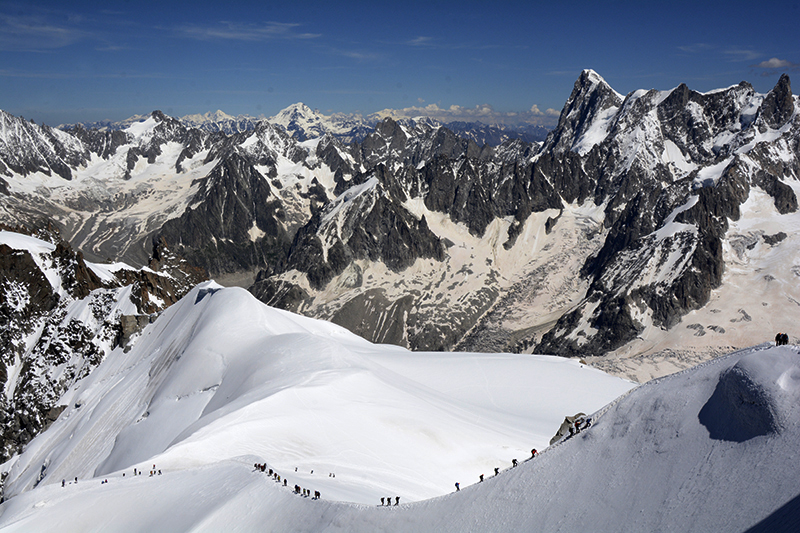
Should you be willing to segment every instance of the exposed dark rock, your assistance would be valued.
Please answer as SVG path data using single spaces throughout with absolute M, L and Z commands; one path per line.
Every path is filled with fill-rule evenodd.
M 768 126 L 774 129 L 782 127 L 794 113 L 794 100 L 792 94 L 790 80 L 788 74 L 782 74 L 775 87 L 768 93 L 763 102 L 760 109 L 760 114 Z
M 294 284 L 281 280 L 272 279 L 268 277 L 265 277 L 257 280 L 248 290 L 258 299 L 266 304 L 271 306 L 296 312 L 300 304 L 304 301 L 309 298 L 309 294 L 302 288 Z
M 342 210 L 337 216 L 343 217 L 344 221 L 341 225 L 341 235 L 328 233 L 324 227 L 320 227 L 323 217 L 319 214 L 314 216 L 307 226 L 298 230 L 287 259 L 287 269 L 293 268 L 305 272 L 312 287 L 319 289 L 344 270 L 353 260 L 364 259 L 383 262 L 392 270 L 399 271 L 409 267 L 418 257 L 432 258 L 440 261 L 444 259 L 444 247 L 439 239 L 429 230 L 425 218 L 418 220 L 397 202 L 382 194 L 382 189 L 379 185 L 372 190 L 362 193 L 350 202 L 345 198 L 341 201 L 348 204 L 330 208 Z M 323 245 L 323 239 L 327 240 L 329 245 Z
M 549 134 L 545 144 L 546 148 L 557 154 L 569 151 L 580 137 L 588 129 L 601 113 L 613 107 L 618 107 L 622 105 L 622 101 L 616 93 L 597 74 L 590 70 L 584 70 L 574 84 L 573 90 L 560 114 L 558 126 Z
M 373 342 L 403 345 L 407 326 L 406 318 L 414 302 L 414 297 L 407 295 L 395 301 L 388 300 L 380 289 L 371 289 L 350 300 L 331 317 L 331 321 Z
M 773 235 L 763 235 L 764 242 L 772 246 L 773 246 L 786 239 L 787 234 L 783 232 L 779 232 Z
M 153 321 L 154 315 L 122 315 L 120 318 L 120 332 L 117 341 L 117 345 L 124 347 L 127 351 L 130 347 L 129 344 L 132 338 L 143 330 L 147 325 Z
M 50 175 L 54 173 L 66 180 L 72 180 L 72 169 L 86 163 L 90 156 L 89 151 L 76 139 L 70 136 L 60 137 L 48 126 L 35 124 L 13 116 L 0 109 L 0 130 L 7 132 L 0 141 L 0 158 L 5 168 L 23 176 L 38 172 Z
M 560 211 L 558 216 L 554 218 L 549 216 L 545 224 L 545 231 L 549 234 L 555 226 L 563 211 Z
M 115 153 L 119 147 L 131 141 L 125 132 L 117 130 L 109 131 L 100 131 L 96 129 L 86 129 L 81 125 L 77 125 L 72 128 L 64 130 L 75 136 L 90 152 L 95 153 L 104 159 L 107 159 Z
M 798 204 L 796 196 L 793 189 L 788 185 L 779 180 L 776 176 L 763 171 L 760 171 L 755 174 L 754 184 L 759 186 L 773 198 L 775 207 L 781 215 L 795 212 L 798 208 Z
M 192 264 L 204 268 L 213 275 L 224 273 L 250 270 L 268 265 L 280 264 L 284 261 L 291 241 L 280 221 L 282 208 L 280 201 L 272 194 L 269 184 L 259 172 L 244 158 L 234 154 L 224 160 L 214 168 L 204 182 L 196 198 L 197 206 L 186 210 L 181 217 L 166 221 L 158 235 Z

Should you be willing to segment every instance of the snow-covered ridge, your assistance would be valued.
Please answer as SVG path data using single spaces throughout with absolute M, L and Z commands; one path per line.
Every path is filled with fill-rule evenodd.
M 0 506 L 0 527 L 8 531 L 50 530 L 77 531 L 106 527 L 121 531 L 139 531 L 154 524 L 172 531 L 213 531 L 234 526 L 241 531 L 286 530 L 320 531 L 333 527 L 354 531 L 541 531 L 698 530 L 709 531 L 790 530 L 800 517 L 796 507 L 797 476 L 789 461 L 800 433 L 800 357 L 797 347 L 764 345 L 736 353 L 636 388 L 594 416 L 592 427 L 550 448 L 539 447 L 539 457 L 519 456 L 519 467 L 500 464 L 499 475 L 487 470 L 483 479 L 459 477 L 461 491 L 449 484 L 447 495 L 414 503 L 401 496 L 398 505 L 393 505 L 396 493 L 378 489 L 365 506 L 340 503 L 329 496 L 337 486 L 368 481 L 372 469 L 362 469 L 357 477 L 338 469 L 334 479 L 324 468 L 310 475 L 309 464 L 296 459 L 284 465 L 257 454 L 265 440 L 288 438 L 271 427 L 261 434 L 249 430 L 248 422 L 259 415 L 259 410 L 238 408 L 237 424 L 225 423 L 225 416 L 173 444 L 182 451 L 143 458 L 136 466 L 157 474 L 133 476 L 132 464 L 122 472 L 103 471 L 72 481 L 71 471 L 59 470 L 69 459 L 77 460 L 83 429 L 76 418 L 99 414 L 100 390 L 87 390 L 82 397 L 84 413 L 72 409 L 35 443 L 39 459 L 50 449 L 41 484 L 10 499 Z M 416 447 L 402 445 L 420 434 L 408 434 L 400 441 L 378 449 L 376 440 L 388 427 L 374 425 L 369 442 L 354 438 L 352 442 L 369 455 L 409 457 L 409 477 L 426 480 L 437 474 L 411 457 Z M 284 405 L 297 413 L 319 389 L 330 389 L 343 366 L 295 394 Z M 312 453 L 318 462 L 340 457 L 334 438 L 321 447 L 306 450 L 298 440 L 292 442 L 300 453 Z M 167 420 L 159 414 L 193 398 L 162 402 L 138 426 L 165 426 Z M 254 453 L 228 459 L 214 443 L 219 438 L 240 447 L 252 441 Z M 434 372 L 419 366 L 413 374 L 431 387 L 453 361 L 443 360 Z M 208 286 L 206 295 L 194 294 L 193 308 L 208 306 L 223 294 Z M 289 480 L 286 487 L 254 468 L 252 463 L 263 462 Z M 404 367 L 402 352 L 395 352 L 372 367 L 375 371 L 390 360 L 394 371 Z M 292 492 L 294 484 L 323 494 L 319 502 Z M 94 428 L 107 427 L 127 413 L 118 409 L 115 416 L 93 421 Z M 320 331 L 311 326 L 297 333 L 330 339 L 335 330 Z M 363 403 L 339 409 L 360 410 L 362 425 L 374 408 Z M 415 380 L 395 381 L 398 390 L 413 392 Z M 155 394 L 177 392 L 178 381 L 172 379 Z M 375 412 L 394 419 L 396 407 L 383 405 Z M 12 475 L 22 471 L 32 452 L 12 466 Z M 502 387 L 485 389 L 504 398 L 512 397 Z M 450 454 L 473 455 L 476 449 L 459 447 Z M 111 394 L 121 402 L 124 378 Z M 575 505 L 576 492 L 595 496 Z M 380 477 L 396 471 L 384 461 Z M 482 412 L 463 402 L 459 411 Z M 67 483 L 50 482 L 49 477 L 67 476 Z M 310 434 L 298 423 L 297 433 L 305 439 Z M 364 345 L 341 339 L 351 350 Z M 287 332 L 297 330 L 289 321 L 281 323 Z M 337 363 L 354 362 L 352 351 Z M 31 471 L 38 471 L 39 460 L 28 462 Z M 74 437 L 69 438 L 65 425 L 75 427 Z M 391 509 L 379 502 L 391 495 Z M 243 405 L 243 395 L 230 402 Z M 236 430 L 237 440 L 224 437 Z M 224 385 L 208 395 L 219 395 Z M 531 402 L 533 412 L 542 405 Z M 481 426 L 472 426 L 466 437 Z
M 315 486 L 328 499 L 373 503 L 385 494 L 400 495 L 404 503 L 447 493 L 456 480 L 469 480 L 530 455 L 531 447 L 543 449 L 565 415 L 581 411 L 591 413 L 634 385 L 567 359 L 527 355 L 413 353 L 397 347 L 373 345 L 338 326 L 266 307 L 244 290 L 207 283 L 200 285 L 148 327 L 131 351 L 114 350 L 92 374 L 69 390 L 60 400 L 66 409 L 60 418 L 13 463 L 6 485 L 7 499 L 38 486 L 59 486 L 62 479 L 120 478 L 135 467 L 146 471 L 154 461 L 165 473 L 214 465 L 222 461 L 267 462 L 292 483 Z

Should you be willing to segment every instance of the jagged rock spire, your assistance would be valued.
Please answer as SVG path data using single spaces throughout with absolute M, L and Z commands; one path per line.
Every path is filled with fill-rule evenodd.
M 794 112 L 794 103 L 789 76 L 783 73 L 774 88 L 767 94 L 761 107 L 761 115 L 768 126 L 777 129 L 781 127 L 787 122 Z

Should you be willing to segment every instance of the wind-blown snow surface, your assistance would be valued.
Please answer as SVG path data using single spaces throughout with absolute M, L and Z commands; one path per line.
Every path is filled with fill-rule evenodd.
M 119 473 L 109 474 L 107 486 L 97 478 L 62 487 L 48 483 L 0 505 L 0 526 L 5 531 L 56 530 L 177 531 L 646 531 L 744 531 L 756 525 L 756 530 L 795 531 L 800 517 L 796 496 L 800 493 L 796 445 L 800 433 L 800 357 L 796 346 L 776 347 L 765 345 L 728 355 L 693 369 L 646 383 L 596 415 L 593 427 L 521 464 L 471 486 L 462 478 L 462 491 L 420 502 L 387 508 L 302 498 L 252 469 L 249 458 L 232 458 L 179 467 L 168 454 L 156 460 L 171 467 L 161 476 L 122 479 Z M 429 477 L 432 473 L 418 468 L 417 477 Z
M 326 499 L 375 504 L 381 496 L 400 496 L 404 503 L 444 494 L 459 480 L 465 484 L 530 454 L 531 447 L 544 448 L 566 414 L 596 411 L 634 385 L 571 360 L 547 356 L 453 353 L 413 353 L 398 347 L 372 344 L 338 326 L 267 307 L 241 288 L 224 289 L 210 281 L 197 287 L 149 326 L 129 354 L 115 349 L 91 375 L 64 396 L 61 403 L 68 406 L 61 418 L 7 466 L 6 514 L 15 499 L 38 484 L 37 492 L 60 486 L 62 479 L 122 481 L 122 472 L 131 475 L 134 467 L 148 472 L 154 464 L 168 474 L 193 477 L 216 470 L 223 478 L 264 461 L 294 484 L 320 490 Z M 0 519 L 6 525 L 13 512 Z M 132 487 L 141 481 L 127 478 Z M 258 480 L 267 485 L 266 474 Z

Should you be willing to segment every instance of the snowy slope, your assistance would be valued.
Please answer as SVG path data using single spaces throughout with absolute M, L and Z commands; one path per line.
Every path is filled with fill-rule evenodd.
M 210 467 L 224 461 L 248 465 L 265 461 L 293 482 L 323 491 L 326 498 L 370 504 L 391 493 L 409 502 L 447 493 L 457 480 L 476 480 L 480 474 L 529 456 L 531 447 L 544 448 L 566 415 L 593 412 L 634 385 L 567 359 L 524 355 L 412 353 L 397 347 L 373 345 L 339 327 L 264 306 L 244 290 L 207 283 L 199 286 L 152 324 L 129 354 L 115 349 L 93 373 L 61 399 L 67 409 L 45 434 L 36 439 L 10 466 L 4 497 L 12 498 L 36 486 L 59 484 L 62 479 L 117 478 L 135 468 L 148 471 L 153 463 L 168 473 Z
M 332 502 L 323 488 L 321 502 L 293 494 L 252 467 L 254 455 L 178 466 L 167 456 L 157 458 L 157 465 L 168 467 L 162 476 L 126 478 L 117 472 L 62 487 L 48 482 L 0 505 L 0 526 L 5 531 L 55 530 L 172 531 L 499 531 L 744 531 L 761 523 L 761 531 L 793 531 L 800 519 L 795 497 L 800 491 L 795 445 L 800 434 L 800 357 L 796 346 L 776 347 L 765 345 L 726 356 L 696 368 L 643 385 L 597 415 L 591 429 L 542 452 L 541 456 L 468 487 L 473 479 L 462 479 L 462 490 L 429 500 L 389 507 Z M 319 491 L 316 481 L 307 485 Z

